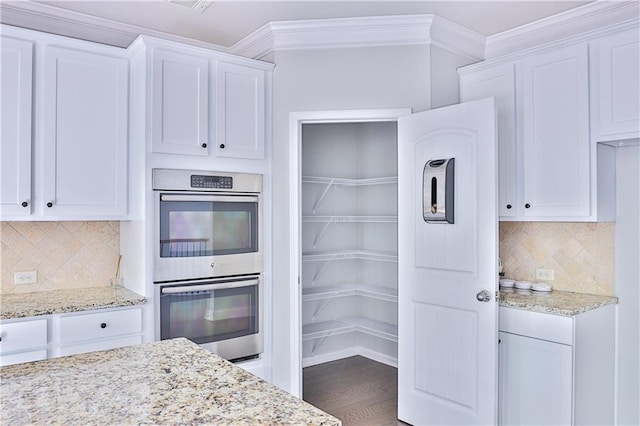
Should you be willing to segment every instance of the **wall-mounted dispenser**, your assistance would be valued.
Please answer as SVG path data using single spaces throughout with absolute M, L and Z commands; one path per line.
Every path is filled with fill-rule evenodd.
M 423 172 L 423 217 L 426 223 L 454 223 L 454 188 L 455 158 L 431 160 L 425 164 Z

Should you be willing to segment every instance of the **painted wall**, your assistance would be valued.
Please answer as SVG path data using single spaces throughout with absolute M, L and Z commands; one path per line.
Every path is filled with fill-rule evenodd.
M 627 147 L 618 148 L 616 173 L 617 183 L 617 211 L 615 255 L 616 294 L 619 298 L 618 314 L 618 401 L 617 424 L 640 425 L 640 226 L 640 146 Z
M 94 221 L 90 222 L 72 221 L 64 222 L 2 222 L 0 236 L 1 247 L 0 276 L 0 290 L 2 294 L 107 286 L 115 275 L 120 248 L 120 239 L 119 222 Z M 29 271 L 38 271 L 38 284 L 14 285 L 14 272 Z
M 604 295 L 615 295 L 614 257 L 615 223 L 564 223 L 542 222 L 501 222 L 499 230 L 500 242 L 500 256 L 506 277 L 519 280 L 536 281 L 536 268 L 554 269 L 554 281 L 548 281 L 555 290 Z
M 273 261 L 273 328 L 274 332 L 272 372 L 274 384 L 286 390 L 291 390 L 290 336 L 292 332 L 290 322 L 290 294 L 289 271 L 291 266 L 289 256 L 290 221 L 289 214 L 289 116 L 290 112 L 355 109 L 412 108 L 414 112 L 426 110 L 432 107 L 430 47 L 425 45 L 337 49 L 291 50 L 278 51 L 272 56 L 276 66 L 274 73 L 273 176 L 273 234 L 279 237 L 273 239 L 273 253 L 279 253 Z M 457 102 L 457 90 L 449 96 L 440 93 L 436 102 Z M 453 59 L 442 55 L 445 68 L 450 68 L 449 73 L 454 74 L 456 63 Z M 450 88 L 454 77 L 449 77 L 447 84 Z

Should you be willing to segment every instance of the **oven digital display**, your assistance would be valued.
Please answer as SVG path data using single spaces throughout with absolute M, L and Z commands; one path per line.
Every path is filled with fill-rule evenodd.
M 195 175 L 191 175 L 191 188 L 208 188 L 229 189 L 233 189 L 233 178 L 229 176 L 215 176 Z

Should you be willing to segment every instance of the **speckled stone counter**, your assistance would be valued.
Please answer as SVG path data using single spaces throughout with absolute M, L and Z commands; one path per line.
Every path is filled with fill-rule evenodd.
M 618 303 L 618 298 L 610 296 L 602 296 L 578 293 L 559 291 L 553 291 L 548 293 L 542 292 L 514 290 L 500 288 L 500 306 L 565 316 L 572 316 L 592 310 L 607 305 Z
M 146 303 L 146 298 L 135 293 L 125 288 L 99 287 L 27 293 L 0 295 L 0 319 L 11 319 L 53 314 L 75 312 L 104 308 L 137 305 Z
M 293 424 L 316 425 L 341 425 L 339 420 L 207 351 L 183 338 L 152 343 L 4 367 L 0 368 L 0 400 L 2 404 L 0 423 L 4 425 L 44 424 L 171 424 L 260 425 Z

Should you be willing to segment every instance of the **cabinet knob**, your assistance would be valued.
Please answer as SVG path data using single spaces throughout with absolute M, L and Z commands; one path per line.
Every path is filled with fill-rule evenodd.
M 24 201 L 21 203 L 22 207 L 28 207 L 28 204 L 30 204 L 26 201 Z
M 511 209 L 512 207 L 512 205 L 511 204 L 507 204 L 506 207 L 507 209 Z
M 105 328 L 107 327 L 107 324 L 103 322 L 103 323 L 100 324 L 100 328 L 104 329 Z
M 45 205 L 49 208 L 52 208 L 53 206 L 53 202 L 49 202 Z
M 203 148 L 207 148 L 207 143 L 202 143 L 201 146 Z
M 224 149 L 225 148 L 225 144 L 221 144 L 220 143 L 219 148 Z
M 526 203 L 525 205 L 525 209 L 526 207 L 527 209 L 531 207 L 529 203 Z

